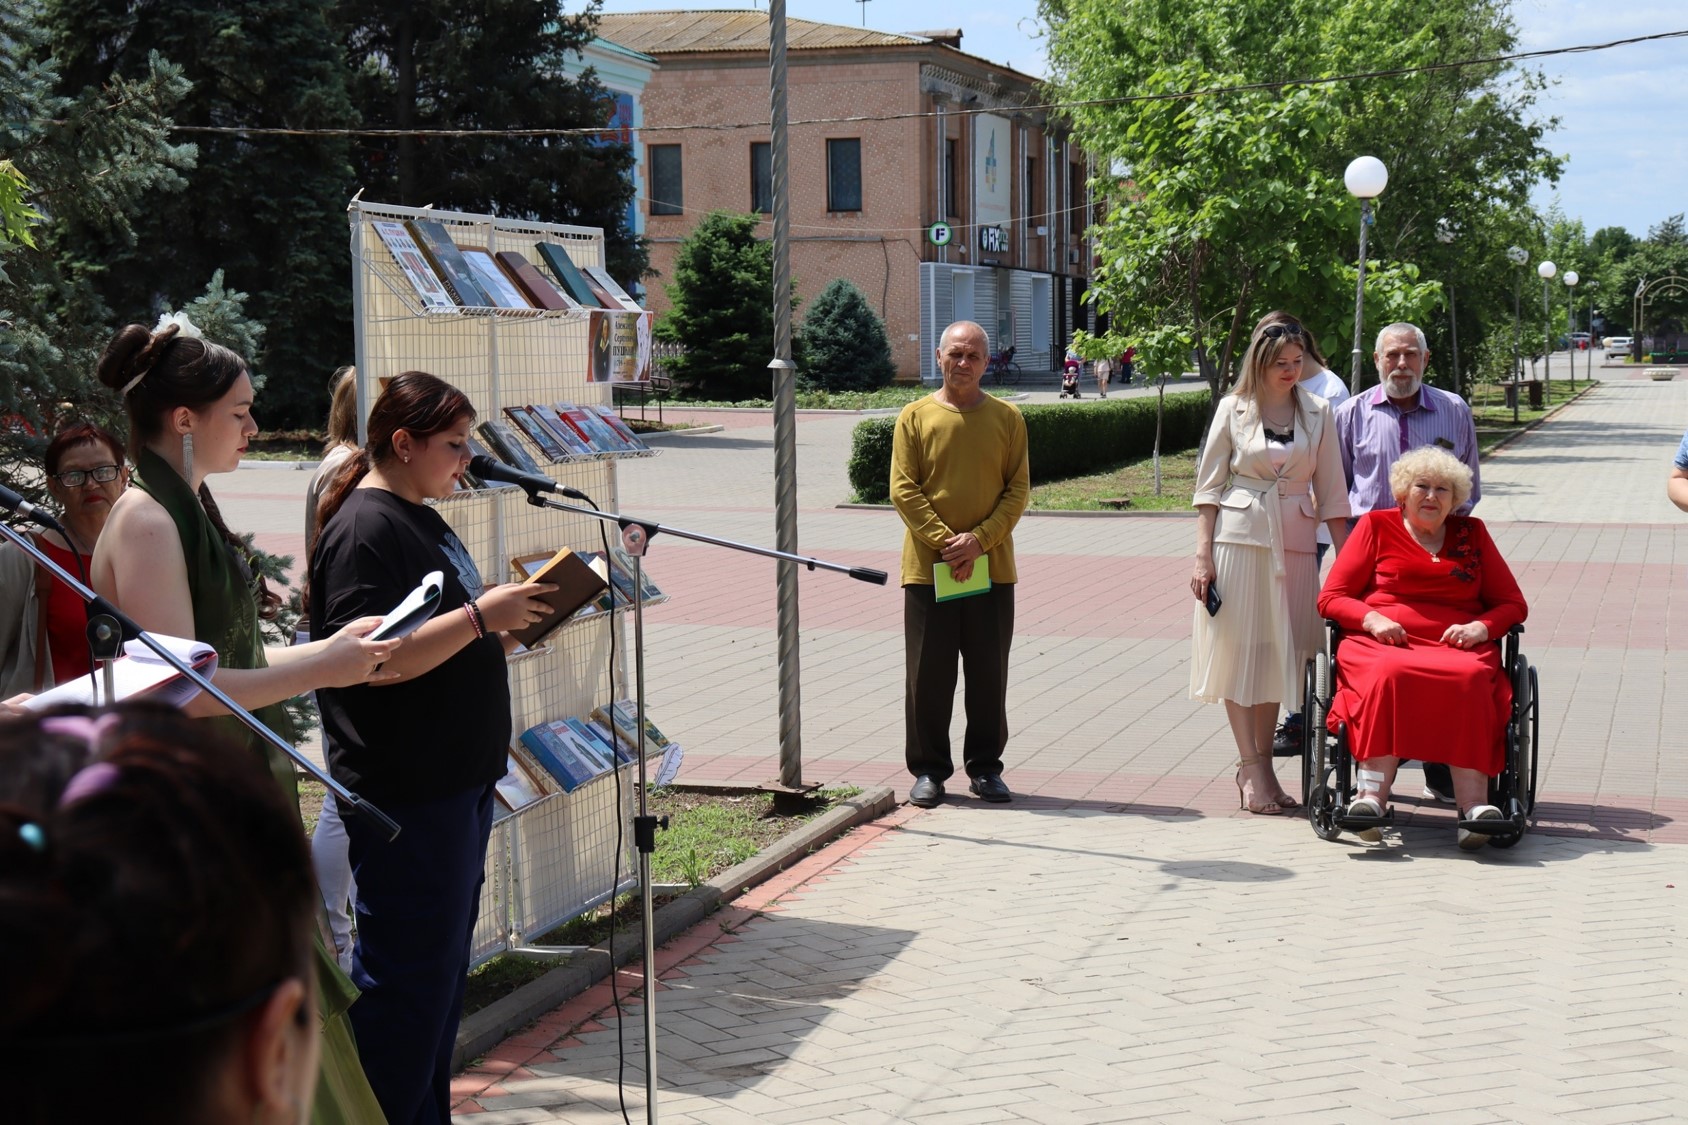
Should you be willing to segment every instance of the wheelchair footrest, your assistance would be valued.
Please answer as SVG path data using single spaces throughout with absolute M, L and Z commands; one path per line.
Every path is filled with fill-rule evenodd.
M 1394 823 L 1394 808 L 1390 805 L 1381 816 L 1359 815 L 1349 815 L 1344 808 L 1338 810 L 1333 818 L 1336 825 L 1346 831 L 1356 833 L 1370 829 L 1380 828 Z
M 1508 817 L 1504 816 L 1497 818 L 1475 819 L 1461 819 L 1457 821 L 1457 829 L 1481 835 L 1501 835 L 1525 831 L 1525 818 L 1521 815 Z

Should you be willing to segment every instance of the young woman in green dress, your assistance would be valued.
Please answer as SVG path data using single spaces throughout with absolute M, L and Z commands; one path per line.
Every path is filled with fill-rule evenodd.
M 253 571 L 245 549 L 225 525 L 204 479 L 209 475 L 234 471 L 257 428 L 253 415 L 254 388 L 244 361 L 230 350 L 200 338 L 196 329 L 180 315 L 152 331 L 132 323 L 110 341 L 97 367 L 100 380 L 122 396 L 131 422 L 130 450 L 135 466 L 131 489 L 115 505 L 92 560 L 93 585 L 147 631 L 210 643 L 220 655 L 216 685 L 284 738 L 292 732 L 281 702 L 316 688 L 347 686 L 391 678 L 380 669 L 397 644 L 364 639 L 380 620 L 366 617 L 325 642 L 265 648 L 259 622 L 276 614 L 281 601 Z M 358 994 L 318 938 L 317 945 L 318 1000 L 323 1021 L 323 1065 L 312 1116 L 317 1124 L 382 1122 L 383 1117 L 359 1065 L 346 1012 Z M 296 799 L 298 782 L 290 760 L 250 734 L 217 703 L 202 694 L 186 708 L 265 756 L 283 790 Z

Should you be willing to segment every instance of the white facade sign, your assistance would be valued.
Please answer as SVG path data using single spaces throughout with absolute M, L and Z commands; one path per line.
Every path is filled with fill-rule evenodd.
M 1011 196 L 1013 179 L 1010 122 L 1002 117 L 980 113 L 975 119 L 973 184 L 974 188 L 974 221 L 981 226 L 1005 226 L 1012 221 Z

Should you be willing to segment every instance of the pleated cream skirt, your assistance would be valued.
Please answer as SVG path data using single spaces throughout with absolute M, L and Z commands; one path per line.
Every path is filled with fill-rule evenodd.
M 1322 643 L 1322 627 L 1316 608 L 1319 579 L 1315 553 L 1285 551 L 1285 574 L 1281 580 L 1274 575 L 1270 548 L 1216 542 L 1213 547 L 1215 579 L 1223 603 L 1218 614 L 1210 617 L 1202 603 L 1196 603 L 1193 613 L 1193 652 L 1190 697 L 1212 704 L 1226 699 L 1244 705 L 1280 702 L 1292 709 L 1299 708 L 1305 662 Z

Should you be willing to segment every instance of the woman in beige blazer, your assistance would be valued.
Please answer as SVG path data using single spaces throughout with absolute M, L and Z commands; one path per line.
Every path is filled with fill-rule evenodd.
M 1272 738 L 1280 702 L 1297 698 L 1303 665 L 1318 645 L 1316 528 L 1323 521 L 1340 552 L 1350 509 L 1331 409 L 1323 399 L 1298 389 L 1304 350 L 1299 323 L 1280 314 L 1269 314 L 1253 330 L 1236 391 L 1218 403 L 1199 462 L 1194 502 L 1199 514 L 1192 588 L 1195 600 L 1191 697 L 1208 703 L 1224 701 L 1241 762 L 1236 775 L 1240 806 L 1255 814 L 1275 815 L 1297 803 L 1280 785 L 1272 768 Z M 1209 588 L 1218 594 L 1219 609 L 1210 615 Z

